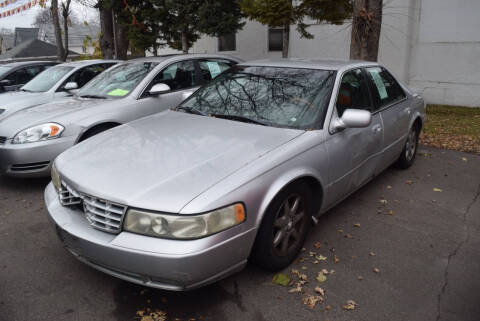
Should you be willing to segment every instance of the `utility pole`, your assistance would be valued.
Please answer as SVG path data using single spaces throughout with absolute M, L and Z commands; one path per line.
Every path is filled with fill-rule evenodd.
M 112 25 L 113 33 L 114 51 L 113 58 L 116 59 L 117 59 L 118 56 L 117 51 L 117 39 L 116 24 L 114 10 L 112 7 Z

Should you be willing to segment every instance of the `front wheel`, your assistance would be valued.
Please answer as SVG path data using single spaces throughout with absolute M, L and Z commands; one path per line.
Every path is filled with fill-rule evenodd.
M 413 163 L 415 159 L 418 145 L 418 141 L 420 132 L 420 128 L 415 123 L 410 130 L 405 144 L 401 154 L 397 162 L 397 164 L 400 168 L 405 169 L 409 168 Z
M 253 257 L 256 263 L 261 266 L 268 269 L 275 270 L 283 269 L 287 266 L 295 259 L 303 244 L 308 231 L 311 225 L 312 207 L 312 194 L 309 188 L 305 184 L 297 183 L 286 188 L 277 195 L 270 205 L 266 212 L 259 230 L 253 251 Z

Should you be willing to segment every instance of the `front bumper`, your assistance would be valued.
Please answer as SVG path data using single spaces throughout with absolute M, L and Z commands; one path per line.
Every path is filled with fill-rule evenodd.
M 245 265 L 256 235 L 256 229 L 243 231 L 238 227 L 204 238 L 195 240 L 170 240 L 151 237 L 125 232 L 116 235 L 93 229 L 83 215 L 82 211 L 62 206 L 51 182 L 45 190 L 45 203 L 50 218 L 54 223 L 59 237 L 66 247 L 72 253 L 81 261 L 103 272 L 127 281 L 155 288 L 178 291 L 193 289 L 216 281 L 242 269 Z
M 52 162 L 58 155 L 75 144 L 77 136 L 68 136 L 50 140 L 33 143 L 19 144 L 11 144 L 9 140 L 4 144 L 0 144 L 0 174 L 17 177 L 40 177 L 49 176 Z

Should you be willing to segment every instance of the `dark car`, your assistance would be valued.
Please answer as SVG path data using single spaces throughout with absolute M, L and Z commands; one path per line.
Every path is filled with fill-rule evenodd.
M 50 67 L 58 64 L 58 62 L 46 61 L 30 61 L 26 62 L 16 62 L 0 65 L 0 93 L 8 91 L 12 91 L 16 90 L 28 82 L 41 72 L 46 69 Z

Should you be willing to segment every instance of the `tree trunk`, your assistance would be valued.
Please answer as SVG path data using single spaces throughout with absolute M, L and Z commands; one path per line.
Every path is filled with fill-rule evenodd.
M 288 58 L 289 51 L 289 47 L 290 29 L 290 24 L 288 23 L 286 23 L 283 28 L 283 43 L 282 54 L 282 58 Z
M 123 25 L 117 24 L 116 27 L 116 31 L 117 53 L 116 58 L 118 59 L 125 60 L 127 59 L 127 55 L 129 43 L 128 34 L 128 27 Z
M 67 58 L 69 53 L 69 42 L 68 25 L 69 11 L 71 0 L 67 0 L 66 4 L 62 2 L 62 12 L 64 28 L 64 59 L 61 61 L 66 61 Z
M 65 61 L 65 53 L 62 41 L 61 30 L 58 13 L 58 0 L 52 0 L 51 2 L 51 6 L 50 8 L 54 27 L 55 35 L 57 50 L 57 59 L 61 61 Z
M 113 59 L 114 43 L 113 30 L 112 9 L 101 6 L 99 7 L 100 17 L 101 35 L 100 40 L 100 44 L 101 50 L 105 59 Z
M 382 16 L 382 11 L 383 7 L 382 0 L 354 0 L 353 17 L 350 50 L 350 59 L 373 61 L 377 61 L 381 28 Z
M 182 50 L 184 54 L 188 54 L 188 49 L 189 51 L 188 44 L 187 34 L 186 32 L 182 32 L 181 37 L 182 46 Z

